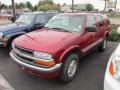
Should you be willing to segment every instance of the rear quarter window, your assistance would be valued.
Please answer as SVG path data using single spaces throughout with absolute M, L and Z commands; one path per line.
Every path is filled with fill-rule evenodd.
M 98 23 L 102 22 L 103 20 L 101 16 L 99 15 L 97 15 L 96 18 Z
M 102 16 L 100 15 L 96 15 L 96 18 L 98 26 L 101 27 L 105 26 L 105 22 Z

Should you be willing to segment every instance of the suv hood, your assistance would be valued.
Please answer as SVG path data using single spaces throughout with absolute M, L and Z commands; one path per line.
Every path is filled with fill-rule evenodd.
M 7 33 L 15 30 L 22 29 L 26 29 L 24 28 L 28 27 L 28 25 L 21 23 L 12 23 L 8 24 L 0 25 L 0 32 Z
M 17 44 L 19 46 L 29 49 L 40 51 L 46 52 L 50 52 L 50 53 L 58 49 L 59 48 L 60 48 L 65 45 L 65 44 L 70 42 L 71 40 L 69 39 L 74 39 L 78 34 L 66 32 L 53 31 L 51 30 L 42 29 L 42 30 L 35 31 L 24 35 L 22 36 L 21 36 L 15 40 L 15 44 Z

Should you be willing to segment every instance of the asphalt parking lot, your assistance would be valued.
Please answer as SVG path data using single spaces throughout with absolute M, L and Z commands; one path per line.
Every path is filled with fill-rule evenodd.
M 105 52 L 101 53 L 96 50 L 95 50 L 89 54 L 80 61 L 80 64 L 79 71 L 74 81 L 68 84 L 63 84 L 58 81 L 60 80 L 54 79 L 46 79 L 35 77 L 26 73 L 21 70 L 20 69 L 12 60 L 9 56 L 8 50 L 4 49 L 0 49 L 0 74 L 9 82 L 11 86 L 15 88 L 15 90 L 103 90 L 103 84 L 105 71 L 107 63 L 111 54 L 114 50 L 118 44 L 118 43 L 113 42 L 109 42 L 108 45 L 107 50 Z

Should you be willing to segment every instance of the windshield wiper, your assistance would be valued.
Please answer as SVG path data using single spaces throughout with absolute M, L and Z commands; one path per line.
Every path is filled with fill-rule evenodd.
M 67 30 L 62 28 L 50 28 L 53 29 L 62 31 L 69 32 L 71 32 Z
M 50 29 L 52 28 L 46 27 L 42 27 L 45 28 Z
M 16 22 L 14 23 L 19 23 L 26 24 L 24 22 Z

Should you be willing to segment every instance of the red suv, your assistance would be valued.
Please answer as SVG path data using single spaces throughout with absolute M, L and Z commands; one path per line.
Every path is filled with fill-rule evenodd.
M 110 24 L 109 20 L 107 16 L 102 14 L 80 13 L 67 13 L 65 14 L 61 14 L 57 15 L 50 20 L 45 26 L 44 28 L 21 36 L 14 40 L 13 45 L 13 49 L 10 54 L 13 59 L 23 70 L 40 77 L 47 77 L 51 78 L 59 76 L 62 81 L 65 82 L 69 82 L 74 79 L 75 76 L 78 69 L 79 61 L 82 57 L 86 55 L 89 51 L 96 46 L 98 46 L 98 50 L 103 51 L 106 49 L 107 43 L 107 39 L 109 35 L 110 28 Z

